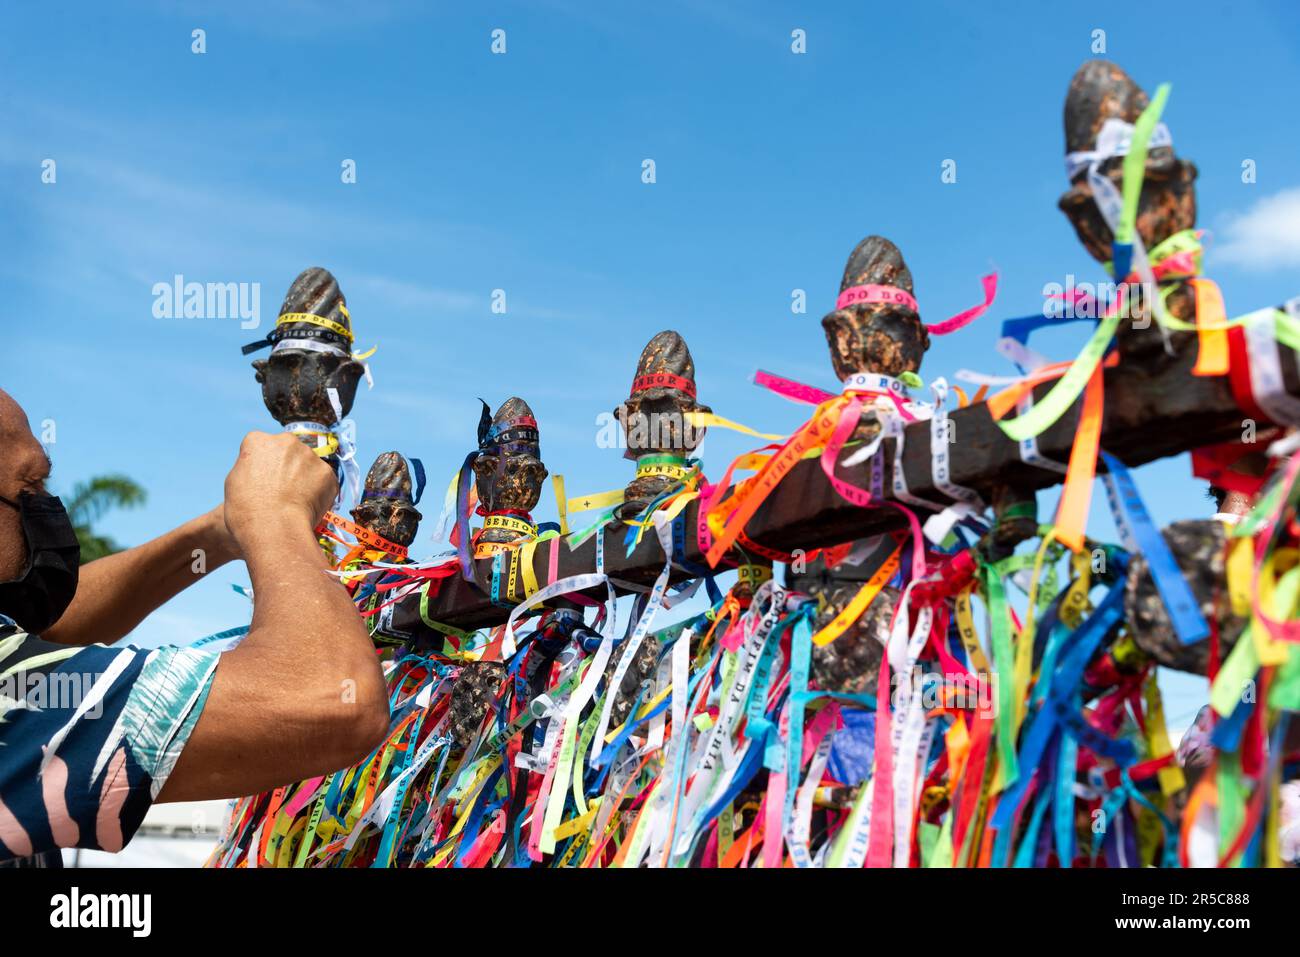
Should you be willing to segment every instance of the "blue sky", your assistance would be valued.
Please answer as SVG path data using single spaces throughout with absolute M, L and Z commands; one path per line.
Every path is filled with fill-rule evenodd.
M 494 405 L 518 392 L 538 413 L 547 466 L 566 475 L 571 494 L 622 486 L 629 468 L 617 451 L 596 448 L 597 418 L 626 395 L 639 349 L 656 330 L 675 327 L 688 339 L 697 363 L 700 395 L 720 413 L 772 432 L 796 426 L 802 410 L 749 384 L 759 366 L 829 388 L 835 382 L 818 320 L 832 306 L 846 254 L 869 232 L 888 235 L 903 249 L 926 320 L 937 321 L 977 300 L 981 274 L 998 267 L 1003 284 L 991 315 L 959 334 L 935 341 L 921 372 L 928 379 L 964 367 L 1010 372 L 993 350 L 998 319 L 1038 310 L 1044 283 L 1103 279 L 1054 205 L 1064 186 L 1061 108 L 1069 79 L 1103 29 L 1107 53 L 1146 87 L 1174 83 L 1166 115 L 1178 152 L 1199 164 L 1200 223 L 1216 237 L 1206 262 L 1234 314 L 1295 295 L 1300 254 L 1300 134 L 1291 100 L 1300 83 L 1300 8 L 1286 3 L 1147 5 L 913 4 L 713 2 L 607 3 L 297 3 L 146 3 L 7 6 L 0 36 L 0 281 L 5 301 L 0 380 L 36 421 L 55 421 L 55 489 L 98 473 L 125 471 L 149 488 L 149 507 L 108 517 L 104 530 L 135 544 L 215 504 L 243 433 L 273 426 L 240 346 L 255 337 L 231 319 L 155 319 L 152 286 L 181 274 L 191 281 L 260 283 L 262 331 L 272 324 L 284 291 L 301 268 L 322 264 L 340 278 L 363 349 L 377 343 L 374 391 L 361 390 L 353 413 L 364 465 L 388 448 L 423 457 L 439 487 L 473 441 L 478 394 Z M 242 567 L 223 570 L 171 603 L 134 634 L 140 643 L 181 642 L 247 620 L 247 605 L 228 585 L 246 579 Z M 1138 480 L 1160 524 L 1212 511 L 1184 456 L 1139 470 Z M 715 477 L 745 441 L 715 433 L 704 450 Z M 1033 343 L 1063 359 L 1079 345 L 1077 329 Z M 1113 536 L 1099 491 L 1092 532 Z M 791 314 L 791 290 L 807 290 L 808 314 Z M 508 314 L 490 313 L 491 290 L 506 290 Z M 489 52 L 494 28 L 506 30 L 507 54 Z M 790 52 L 793 29 L 806 30 L 807 54 Z M 193 29 L 206 30 L 206 54 L 191 53 Z M 657 183 L 641 183 L 643 159 L 656 161 Z M 57 161 L 57 182 L 41 183 L 43 160 Z M 957 182 L 940 182 L 945 159 L 957 161 Z M 341 163 L 355 160 L 357 182 L 341 183 Z M 1243 160 L 1255 160 L 1257 182 L 1241 182 Z M 427 499 L 424 547 L 438 505 Z M 554 516 L 549 494 L 536 515 Z

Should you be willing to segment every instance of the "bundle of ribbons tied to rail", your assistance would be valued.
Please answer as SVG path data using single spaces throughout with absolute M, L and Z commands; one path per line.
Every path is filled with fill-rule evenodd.
M 918 366 L 931 338 L 989 326 L 999 277 L 986 275 L 978 303 L 942 322 L 923 323 L 911 273 L 894 243 L 874 234 L 854 248 L 824 327 L 840 389 L 831 392 L 759 370 L 755 383 L 810 409 L 791 434 L 762 433 L 699 404 L 694 360 L 679 333 L 662 331 L 645 346 L 617 420 L 636 474 L 625 489 L 570 497 L 542 462 L 540 422 L 522 398 L 483 408 L 473 448 L 450 475 L 436 535 L 447 547 L 425 560 L 412 558 L 426 469 L 394 451 L 378 456 L 347 520 L 339 502 L 318 530 L 332 569 L 366 621 L 387 677 L 392 717 L 388 737 L 360 764 L 237 800 L 209 864 L 221 867 L 1086 867 L 1289 866 L 1300 857 L 1300 740 L 1290 718 L 1300 706 L 1300 311 L 1294 302 L 1228 318 L 1218 286 L 1201 276 L 1202 240 L 1184 201 L 1191 186 L 1162 118 L 1169 86 L 1149 98 L 1117 67 L 1094 60 L 1077 73 L 1067 103 L 1067 216 L 1116 282 L 1114 295 L 1063 293 L 1038 314 L 1003 321 L 997 351 L 1016 368 L 922 381 Z M 361 372 L 341 291 L 318 269 L 294 282 L 271 359 L 257 367 L 268 408 L 285 424 L 337 465 L 355 451 L 343 422 Z M 1190 450 L 1190 485 L 1210 483 L 1220 514 L 1156 528 L 1129 467 Z M 1174 746 L 1157 676 L 1171 669 L 1203 677 L 1207 703 Z M 710 483 L 695 452 L 705 428 L 734 429 L 758 442 Z M 1096 326 L 1075 359 L 1056 362 L 1028 346 L 1032 331 L 1083 318 Z M 1120 541 L 1090 538 L 1087 521 L 1098 476 Z M 549 475 L 559 522 L 532 520 Z M 1062 486 L 1051 520 L 1039 520 L 1036 490 Z M 286 407 L 284 396 L 326 396 L 312 409 Z

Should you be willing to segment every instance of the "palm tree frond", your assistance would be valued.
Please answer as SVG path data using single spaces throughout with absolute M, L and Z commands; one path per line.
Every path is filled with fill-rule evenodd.
M 106 511 L 114 507 L 131 508 L 145 504 L 147 493 L 143 486 L 126 476 L 118 473 L 93 477 L 87 481 L 76 483 L 65 502 L 65 508 L 73 524 L 75 533 L 81 549 L 80 564 L 85 564 L 122 550 L 121 546 L 110 537 L 96 534 L 92 527 Z
M 111 474 L 94 477 L 86 482 L 79 482 L 75 485 L 67 507 L 67 512 L 75 524 L 88 526 L 99 519 L 106 510 L 116 507 L 125 508 L 137 507 L 145 503 L 148 494 L 143 487 L 125 475 Z
M 121 551 L 122 547 L 110 537 L 95 535 L 89 526 L 79 525 L 74 528 L 80 547 L 80 564 L 84 565 L 98 559 Z

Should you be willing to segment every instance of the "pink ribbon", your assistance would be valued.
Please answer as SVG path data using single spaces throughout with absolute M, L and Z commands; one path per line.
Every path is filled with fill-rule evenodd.
M 865 865 L 871 868 L 890 867 L 892 859 L 893 811 L 892 778 L 893 774 L 891 742 L 890 683 L 888 658 L 884 657 L 880 663 L 877 687 L 877 704 L 874 749 L 874 787 L 872 798 L 868 846 Z
M 739 651 L 744 637 L 743 618 L 737 617 L 730 625 L 719 641 L 720 646 L 733 654 Z
M 781 828 L 785 797 L 788 782 L 784 770 L 770 771 L 768 787 L 764 800 L 764 826 L 763 865 L 766 870 L 780 869 L 785 838 Z
M 842 291 L 837 298 L 836 309 L 841 310 L 853 305 L 868 303 L 885 303 L 905 306 L 915 312 L 919 313 L 917 302 L 911 294 L 895 286 L 874 284 L 866 284 L 847 288 Z
M 324 779 L 324 775 L 309 780 L 302 785 L 292 798 L 281 807 L 280 812 L 291 818 L 296 817 L 313 797 L 317 794 Z
M 757 370 L 754 379 L 755 384 L 766 388 L 787 399 L 808 404 L 819 405 L 835 397 L 834 393 L 778 376 L 763 370 Z M 903 397 L 893 390 L 850 390 L 858 395 L 876 395 L 888 397 L 904 420 L 908 422 L 916 421 L 916 417 L 907 410 Z
M 914 296 L 902 289 L 888 285 L 867 284 L 847 288 L 840 293 L 836 302 L 836 309 L 841 310 L 853 305 L 868 303 L 885 303 L 904 306 L 919 314 L 919 308 Z M 983 276 L 984 301 L 939 323 L 926 324 L 927 331 L 933 335 L 945 335 L 961 329 L 985 313 L 991 305 L 996 295 L 998 276 L 996 272 Z
M 981 278 L 984 291 L 984 301 L 939 323 L 926 324 L 927 331 L 933 335 L 945 335 L 956 331 L 966 326 L 985 313 L 991 305 L 996 295 L 998 276 L 995 272 Z
M 755 384 L 766 388 L 788 399 L 809 404 L 817 405 L 835 397 L 833 393 L 827 392 L 818 388 L 780 377 L 762 370 L 757 370 L 754 379 Z
M 892 507 L 903 512 L 908 521 L 915 546 L 913 550 L 913 576 L 917 581 L 925 577 L 924 539 L 919 519 L 915 512 L 903 504 L 890 500 L 875 502 L 869 490 L 842 480 L 833 473 L 838 455 L 847 439 L 859 422 L 862 410 L 861 401 L 855 397 L 844 410 L 836 428 L 823 451 L 820 461 L 826 477 L 838 494 L 851 504 L 866 507 L 883 505 Z M 876 454 L 883 454 L 883 450 L 878 450 Z
M 1251 583 L 1251 593 L 1256 602 L 1255 614 L 1262 621 L 1271 637 L 1275 639 L 1295 643 L 1300 641 L 1300 621 L 1275 619 L 1263 610 L 1259 602 L 1259 575 L 1261 567 L 1267 558 L 1270 545 L 1276 540 L 1278 525 L 1286 522 L 1287 499 L 1284 498 L 1276 513 L 1261 530 L 1256 532 L 1254 549 L 1256 562 L 1252 570 Z M 1294 484 L 1300 471 L 1300 453 L 1293 455 L 1287 465 L 1283 479 L 1284 487 L 1290 489 Z

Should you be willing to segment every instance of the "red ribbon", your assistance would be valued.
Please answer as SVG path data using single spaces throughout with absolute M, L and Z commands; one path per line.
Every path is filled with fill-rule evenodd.
M 653 388 L 668 388 L 683 392 L 694 398 L 696 394 L 696 384 L 690 379 L 662 371 L 661 373 L 651 373 L 637 376 L 634 380 L 631 391 L 634 394 Z

